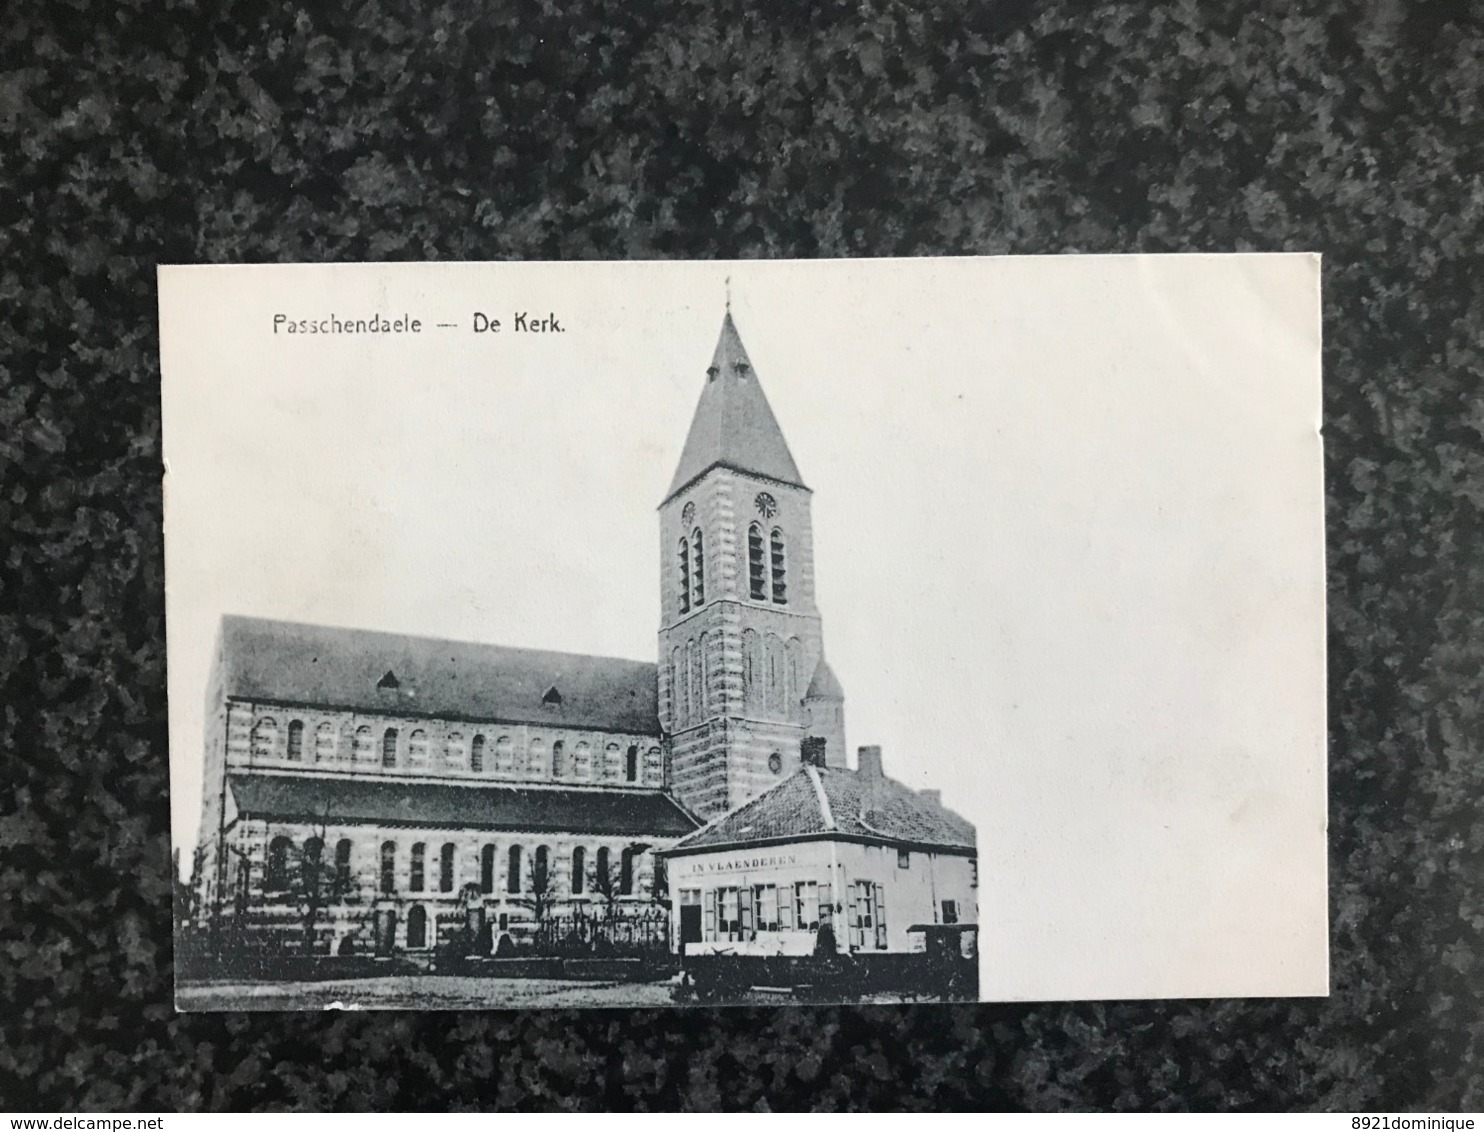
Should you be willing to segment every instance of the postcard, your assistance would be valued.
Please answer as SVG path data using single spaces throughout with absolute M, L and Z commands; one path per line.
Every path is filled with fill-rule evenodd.
M 1323 516 L 1318 257 L 1288 254 L 763 261 L 164 266 L 159 271 L 178 1009 L 182 1010 L 577 1007 L 1325 995 L 1328 989 Z

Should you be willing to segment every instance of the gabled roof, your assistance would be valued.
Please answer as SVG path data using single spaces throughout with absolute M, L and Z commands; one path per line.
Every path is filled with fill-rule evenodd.
M 907 846 L 927 846 L 961 852 L 975 849 L 976 833 L 974 826 L 959 815 L 890 778 L 867 776 L 846 768 L 805 766 L 776 786 L 745 805 L 697 830 L 666 851 L 675 855 L 799 839 L 837 838 Z
M 718 342 L 675 475 L 666 494 L 667 500 L 714 466 L 720 465 L 801 487 L 805 486 L 776 419 L 758 381 L 729 311 L 725 316 Z
M 334 778 L 306 775 L 231 775 L 228 783 L 240 818 L 339 824 L 383 824 L 434 828 L 500 830 L 536 833 L 579 833 L 587 835 L 674 837 L 693 831 L 698 823 L 666 793 L 608 787 L 582 788 L 542 788 L 502 785 L 411 782 L 373 778 Z
M 340 708 L 589 728 L 658 736 L 656 664 L 649 662 L 525 649 L 228 615 L 222 619 L 220 656 L 223 696 Z

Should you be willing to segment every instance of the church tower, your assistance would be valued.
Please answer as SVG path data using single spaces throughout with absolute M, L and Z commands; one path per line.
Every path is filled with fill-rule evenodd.
M 827 764 L 845 766 L 843 691 L 824 658 L 820 616 L 815 603 L 811 499 L 728 311 L 677 469 L 660 509 L 662 614 L 659 635 L 659 707 L 662 726 L 670 741 L 670 785 L 676 796 L 707 819 L 742 805 L 798 767 L 804 738 L 823 739 Z

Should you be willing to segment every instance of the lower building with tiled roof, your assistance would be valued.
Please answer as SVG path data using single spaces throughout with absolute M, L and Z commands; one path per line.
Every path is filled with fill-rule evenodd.
M 862 747 L 856 770 L 829 766 L 807 749 L 800 769 L 748 803 L 720 817 L 663 850 L 675 895 L 673 937 L 691 953 L 814 954 L 823 932 L 838 951 L 852 953 L 903 952 L 922 946 L 924 929 L 978 924 L 975 827 L 942 804 L 936 792 L 916 791 L 884 775 L 879 747 Z

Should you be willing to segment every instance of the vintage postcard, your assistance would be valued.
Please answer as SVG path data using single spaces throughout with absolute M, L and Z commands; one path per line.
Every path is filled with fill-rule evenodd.
M 185 266 L 160 268 L 172 797 L 179 1009 L 482 1008 L 1327 994 L 1324 582 L 1317 256 L 1239 255 L 811 261 Z

